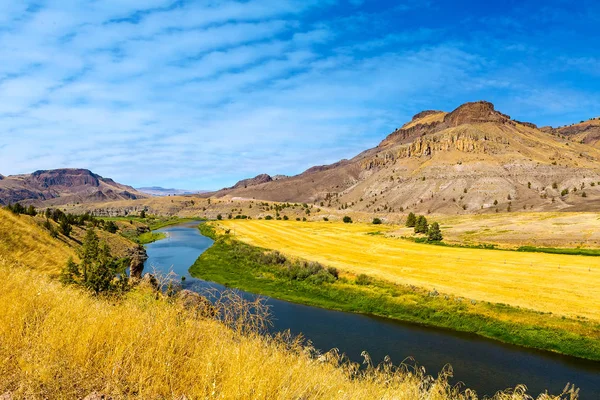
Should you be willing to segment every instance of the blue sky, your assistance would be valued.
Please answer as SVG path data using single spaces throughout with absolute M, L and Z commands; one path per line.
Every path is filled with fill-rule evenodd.
M 216 189 L 260 173 L 296 174 L 311 166 L 349 158 L 376 144 L 422 109 L 451 110 L 463 102 L 485 99 L 510 116 L 542 125 L 561 125 L 600 115 L 600 4 L 596 1 L 511 1 L 499 2 L 461 1 L 260 0 L 240 1 L 96 0 L 60 0 L 18 1 L 0 0 L 0 173 L 6 175 L 63 167 L 82 167 L 134 186 L 156 185 L 192 189 Z

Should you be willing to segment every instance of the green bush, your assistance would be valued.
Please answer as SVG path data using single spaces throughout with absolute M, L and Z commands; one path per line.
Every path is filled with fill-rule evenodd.
M 351 218 L 352 217 L 346 216 L 343 217 L 343 222 L 346 223 L 351 223 L 353 222 Z
M 382 224 L 382 223 L 381 219 L 377 218 L 374 218 L 372 222 L 373 224 L 377 225 Z
M 355 281 L 356 284 L 359 285 L 368 285 L 372 283 L 372 279 L 367 275 L 365 274 L 362 274 L 358 275 Z

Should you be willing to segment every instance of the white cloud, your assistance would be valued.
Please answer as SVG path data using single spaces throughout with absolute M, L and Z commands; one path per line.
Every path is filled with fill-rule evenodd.
M 306 18 L 313 11 L 326 11 L 333 1 L 272 0 L 189 2 L 175 6 L 168 0 L 104 1 L 49 0 L 31 12 L 22 2 L 3 2 L 0 9 L 0 145 L 0 173 L 7 174 L 68 166 L 88 168 L 129 184 L 165 184 L 196 188 L 217 188 L 256 173 L 295 173 L 314 165 L 350 157 L 381 140 L 388 133 L 421 108 L 456 106 L 456 98 L 470 98 L 491 89 L 515 90 L 518 71 L 502 75 L 483 51 L 475 51 L 459 42 L 441 41 L 440 31 L 427 28 L 398 30 L 384 35 L 367 31 L 374 15 L 362 14 L 341 19 Z M 532 95 L 520 103 L 526 110 L 539 94 L 529 80 L 520 87 Z M 562 103 L 549 108 L 553 112 L 566 104 Z M 569 108 L 579 98 L 574 93 Z M 437 37 L 437 45 L 426 44 Z

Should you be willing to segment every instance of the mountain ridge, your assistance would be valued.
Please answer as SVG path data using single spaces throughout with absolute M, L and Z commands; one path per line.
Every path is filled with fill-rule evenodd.
M 600 209 L 600 149 L 543 131 L 533 123 L 517 121 L 495 109 L 492 103 L 485 101 L 464 103 L 451 112 L 428 110 L 417 114 L 407 123 L 384 138 L 377 147 L 363 151 L 354 158 L 327 165 L 312 167 L 300 174 L 277 181 L 270 181 L 224 189 L 211 194 L 218 197 L 229 196 L 277 201 L 309 202 L 343 209 L 347 207 L 363 211 L 386 212 L 410 209 L 421 212 L 463 213 L 504 211 L 518 208 L 527 210 Z M 569 189 L 569 194 L 560 194 Z
M 6 176 L 0 180 L 0 204 L 4 205 L 17 202 L 36 205 L 59 205 L 78 202 L 97 202 L 128 199 L 134 200 L 147 197 L 132 187 L 118 183 L 110 178 L 105 178 L 86 169 L 76 168 L 62 168 L 51 170 L 37 170 L 30 174 L 25 174 Z

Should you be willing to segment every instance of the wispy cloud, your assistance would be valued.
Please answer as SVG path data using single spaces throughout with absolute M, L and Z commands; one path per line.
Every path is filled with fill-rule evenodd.
M 518 19 L 514 14 L 486 17 L 501 29 L 502 37 L 493 35 L 472 37 L 445 18 L 449 11 L 416 2 L 374 6 L 370 2 L 339 0 L 172 1 L 168 0 L 102 1 L 48 1 L 0 3 L 0 173 L 7 174 L 57 167 L 85 167 L 134 185 L 159 184 L 192 188 L 219 188 L 256 173 L 297 173 L 311 166 L 351 156 L 377 143 L 388 133 L 422 108 L 451 108 L 459 103 L 484 97 L 506 106 L 514 116 L 546 115 L 550 120 L 572 115 L 577 104 L 596 108 L 597 102 L 579 102 L 597 86 L 548 86 L 553 74 L 568 74 L 572 71 L 597 77 L 596 60 L 582 55 L 541 55 L 539 43 L 523 40 L 519 28 L 511 37 L 504 37 Z M 468 26 L 485 20 L 455 18 Z M 523 60 L 523 55 L 538 54 L 540 60 Z M 555 100 L 537 104 L 535 100 L 542 97 Z M 551 70 L 540 74 L 540 67 L 551 65 Z

